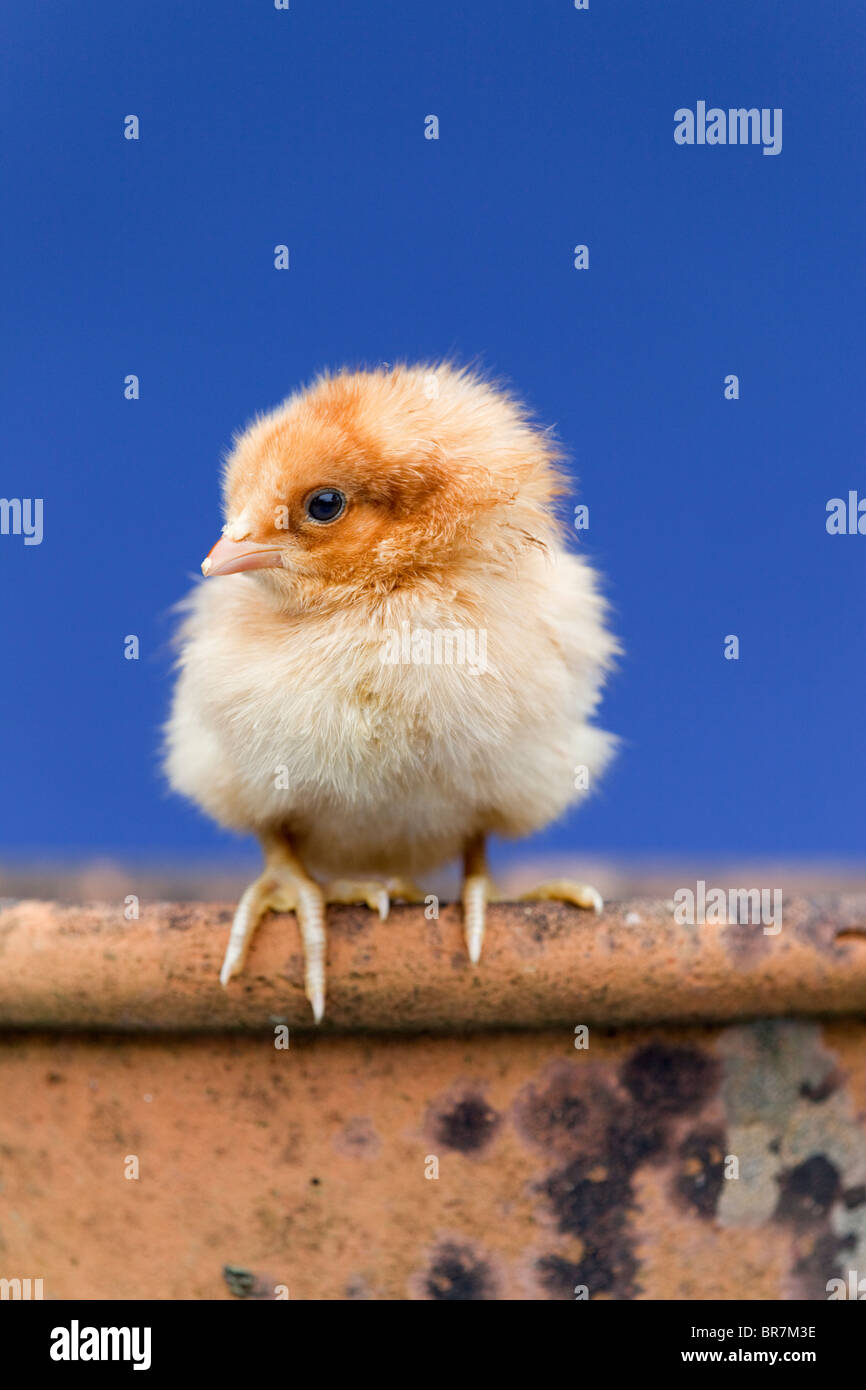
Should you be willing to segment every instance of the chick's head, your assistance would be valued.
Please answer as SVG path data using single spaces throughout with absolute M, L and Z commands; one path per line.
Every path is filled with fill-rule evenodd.
M 522 548 L 548 543 L 557 529 L 552 508 L 558 487 L 557 450 L 548 433 L 533 425 L 518 402 L 469 371 L 437 365 L 339 373 L 324 377 L 264 417 L 257 418 L 237 440 L 227 463 L 224 484 L 226 527 L 201 568 L 209 578 L 249 570 L 278 595 L 384 594 L 466 565 L 507 565 Z

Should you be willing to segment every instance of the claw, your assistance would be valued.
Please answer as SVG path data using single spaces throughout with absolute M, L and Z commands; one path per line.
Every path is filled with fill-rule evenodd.
M 493 883 L 488 873 L 483 836 L 478 836 L 468 845 L 464 859 L 464 878 L 462 898 L 463 902 L 464 936 L 470 961 L 476 965 L 480 960 L 485 933 L 487 903 L 496 897 Z
M 236 909 L 220 974 L 220 984 L 225 988 L 231 979 L 242 971 L 255 931 L 262 916 L 273 906 L 273 876 L 266 872 L 245 890 Z
M 485 875 L 475 875 L 465 878 L 463 890 L 464 934 L 470 962 L 476 965 L 480 960 L 485 933 L 486 907 L 490 894 L 490 879 Z
M 597 890 L 590 885 L 576 882 L 566 879 L 559 879 L 543 883 L 531 891 L 521 895 L 521 901 L 559 901 L 569 903 L 583 909 L 601 913 L 604 907 L 603 899 Z
M 390 909 L 390 898 L 387 888 L 375 881 L 335 880 L 327 884 L 324 891 L 325 899 L 328 903 L 348 905 L 361 903 L 377 913 L 382 921 L 387 920 Z
M 311 1005 L 316 1023 L 320 1022 L 324 1013 L 325 979 L 325 954 L 326 940 L 324 924 L 325 912 L 325 901 L 320 887 L 310 879 L 299 885 L 296 913 L 304 947 L 305 963 L 305 993 Z
M 311 1005 L 314 1021 L 317 1025 L 321 1022 L 324 1015 L 325 1007 L 324 987 L 318 987 L 311 991 L 308 989 L 306 994 Z

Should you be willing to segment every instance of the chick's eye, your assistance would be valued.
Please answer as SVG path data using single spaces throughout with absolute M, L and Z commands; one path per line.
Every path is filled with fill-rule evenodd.
M 346 505 L 346 499 L 343 493 L 335 489 L 321 489 L 310 496 L 306 503 L 306 512 L 310 519 L 319 523 L 325 523 L 333 521 L 341 515 Z

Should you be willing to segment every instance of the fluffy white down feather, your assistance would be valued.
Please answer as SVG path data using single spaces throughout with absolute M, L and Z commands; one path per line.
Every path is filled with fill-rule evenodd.
M 575 767 L 586 765 L 591 789 L 612 754 L 615 739 L 589 723 L 617 645 L 605 626 L 605 605 L 588 562 L 560 548 L 528 548 L 506 569 L 462 574 L 459 594 L 424 585 L 341 612 L 286 611 L 253 576 L 241 574 L 203 583 L 192 592 L 181 634 L 181 670 L 167 731 L 166 771 L 172 784 L 222 824 L 240 831 L 287 830 L 307 869 L 324 874 L 416 874 L 460 855 L 470 836 L 482 831 L 517 837 L 538 830 L 585 793 L 575 790 Z M 473 671 L 469 665 L 386 664 L 382 658 L 387 633 L 406 621 L 413 631 L 462 628 L 486 632 L 487 669 Z

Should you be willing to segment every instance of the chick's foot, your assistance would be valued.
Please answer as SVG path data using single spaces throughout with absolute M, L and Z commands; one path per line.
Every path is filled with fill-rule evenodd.
M 375 881 L 351 880 L 332 880 L 324 888 L 325 901 L 330 904 L 362 904 L 377 912 L 381 920 L 385 921 L 389 915 L 390 905 L 389 893 L 383 884 Z
M 268 911 L 295 911 L 303 944 L 305 963 L 305 991 L 317 1023 L 323 1018 L 325 999 L 325 897 L 320 886 L 309 877 L 285 839 L 275 836 L 261 837 L 266 866 L 264 872 L 245 891 L 236 910 L 220 975 L 223 987 L 242 970 L 254 935 L 260 921 Z
M 559 879 L 546 882 L 527 892 L 520 895 L 519 901 L 559 901 L 598 913 L 602 912 L 604 905 L 602 897 L 596 889 L 590 885 L 567 879 Z
M 328 883 L 324 888 L 325 899 L 328 904 L 364 904 L 372 910 L 377 911 L 381 920 L 385 921 L 389 914 L 391 901 L 400 901 L 412 904 L 424 904 L 427 900 L 425 892 L 412 882 L 404 878 L 388 878 L 385 883 L 373 880 L 335 880 Z
M 483 838 L 478 837 L 467 847 L 464 864 L 464 878 L 462 896 L 465 939 L 470 960 L 476 964 L 480 959 L 485 933 L 487 903 L 503 901 L 502 895 L 497 892 L 488 871 Z M 558 879 L 546 882 L 519 897 L 519 901 L 559 901 L 599 913 L 603 910 L 603 898 L 593 886 L 567 879 Z

